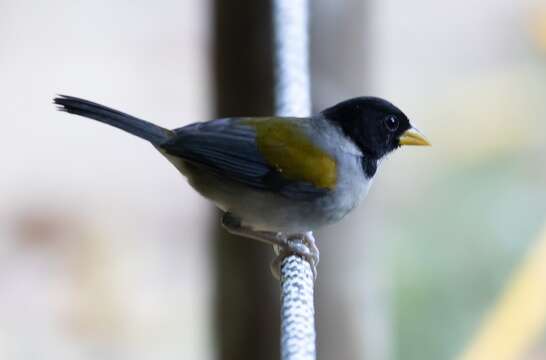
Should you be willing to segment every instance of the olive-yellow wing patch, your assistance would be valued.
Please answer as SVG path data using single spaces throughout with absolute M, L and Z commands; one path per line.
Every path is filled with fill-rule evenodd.
M 309 139 L 296 124 L 287 120 L 271 118 L 259 118 L 257 119 L 246 119 L 241 122 L 256 128 L 256 142 L 258 149 L 269 165 L 275 169 L 287 179 L 294 181 L 301 181 L 311 183 L 317 188 L 332 189 L 336 186 L 336 161 L 314 144 Z

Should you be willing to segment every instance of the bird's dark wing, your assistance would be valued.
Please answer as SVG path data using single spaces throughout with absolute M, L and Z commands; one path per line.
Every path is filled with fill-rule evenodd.
M 213 174 L 259 190 L 276 192 L 285 197 L 302 200 L 309 200 L 322 196 L 332 189 L 331 177 L 334 176 L 335 186 L 335 163 L 324 172 L 324 156 L 318 156 L 309 149 L 310 142 L 305 140 L 295 141 L 297 129 L 289 122 L 276 119 L 262 118 L 225 118 L 202 123 L 198 123 L 174 130 L 175 136 L 159 146 L 167 153 L 181 158 L 197 166 L 204 167 Z

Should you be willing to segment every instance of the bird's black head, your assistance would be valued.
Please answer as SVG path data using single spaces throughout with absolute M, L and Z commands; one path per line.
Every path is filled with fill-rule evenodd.
M 375 97 L 357 97 L 340 103 L 323 111 L 325 118 L 341 127 L 345 135 L 351 139 L 368 159 L 378 160 L 401 145 L 429 145 L 428 141 L 417 131 L 413 129 L 407 116 L 399 109 L 388 101 Z

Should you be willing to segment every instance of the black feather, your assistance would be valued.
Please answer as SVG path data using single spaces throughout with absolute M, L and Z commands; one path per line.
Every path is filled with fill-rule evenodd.
M 122 112 L 90 101 L 70 96 L 60 95 L 54 99 L 54 103 L 58 106 L 58 110 L 78 115 L 96 120 L 113 126 L 149 141 L 154 145 L 158 145 L 168 140 L 174 134 L 169 130 L 165 129 L 149 122 L 142 120 Z
M 377 160 L 394 150 L 400 146 L 399 138 L 405 131 L 411 127 L 409 120 L 403 112 L 391 103 L 383 99 L 374 97 L 359 97 L 344 101 L 323 111 L 322 114 L 333 123 L 338 125 L 347 136 L 354 141 L 354 142 L 368 159 Z M 390 117 L 394 117 L 397 121 L 397 128 L 393 130 L 386 127 L 384 121 Z M 376 172 L 376 166 L 370 162 L 369 164 L 363 164 L 364 169 L 368 175 Z

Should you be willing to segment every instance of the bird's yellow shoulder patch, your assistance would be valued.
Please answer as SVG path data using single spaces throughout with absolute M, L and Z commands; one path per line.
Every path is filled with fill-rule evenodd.
M 319 188 L 333 189 L 336 184 L 337 176 L 335 159 L 312 143 L 297 125 L 287 120 L 272 118 L 249 118 L 243 120 L 243 123 L 256 128 L 256 137 L 258 149 L 269 165 L 275 168 L 289 180 L 308 182 Z

